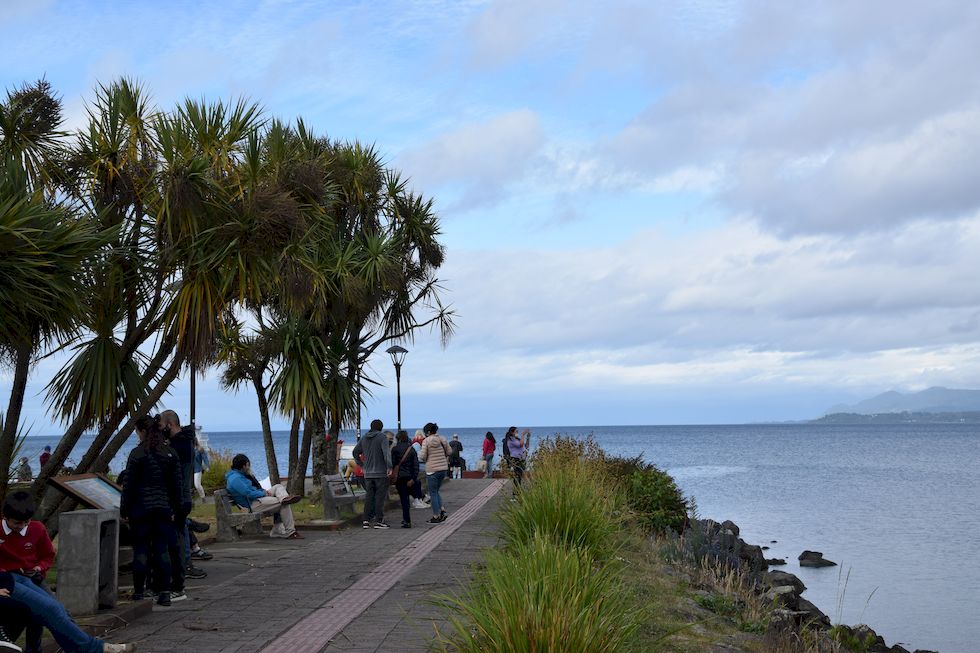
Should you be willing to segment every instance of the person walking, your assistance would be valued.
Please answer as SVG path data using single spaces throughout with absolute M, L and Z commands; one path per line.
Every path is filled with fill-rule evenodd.
M 393 464 L 393 474 L 402 512 L 401 528 L 411 528 L 411 511 L 410 498 L 413 486 L 418 484 L 419 463 L 416 453 L 410 442 L 406 431 L 400 429 L 396 436 L 396 443 L 391 453 Z
M 483 442 L 482 454 L 485 462 L 485 478 L 492 478 L 493 472 L 493 462 L 496 446 L 496 442 L 492 432 L 488 431 Z
M 388 475 L 392 465 L 391 451 L 386 437 L 382 431 L 384 423 L 378 419 L 371 421 L 371 430 L 360 438 L 353 451 L 353 459 L 358 460 L 362 454 L 364 458 L 363 470 L 365 486 L 364 511 L 362 528 L 386 529 L 390 527 L 384 519 L 384 508 L 388 491 Z
M 463 461 L 461 455 L 464 447 L 460 441 L 458 434 L 453 434 L 452 439 L 449 443 L 451 450 L 451 454 L 449 463 L 450 467 L 450 478 L 462 478 L 462 473 Z
M 129 521 L 133 550 L 133 600 L 142 600 L 149 584 L 157 593 L 157 604 L 168 607 L 173 600 L 182 600 L 186 598 L 184 591 L 184 574 L 176 525 L 178 517 L 183 528 L 183 516 L 191 509 L 182 487 L 182 473 L 178 456 L 172 448 L 164 443 L 164 433 L 159 419 L 146 416 L 137 419 L 136 428 L 140 443 L 130 452 L 125 472 L 119 516 Z M 149 579 L 149 561 L 152 556 L 155 579 Z
M 211 468 L 208 454 L 206 449 L 199 440 L 195 437 L 194 466 L 194 485 L 203 502 L 206 498 L 206 494 L 202 484 L 203 473 Z
M 441 484 L 446 478 L 451 452 L 451 448 L 445 438 L 438 434 L 438 423 L 429 423 L 422 429 L 426 436 L 422 443 L 419 459 L 426 463 L 426 476 L 428 488 L 431 499 L 432 517 L 426 523 L 433 524 L 443 523 L 448 516 L 442 505 L 440 490 Z

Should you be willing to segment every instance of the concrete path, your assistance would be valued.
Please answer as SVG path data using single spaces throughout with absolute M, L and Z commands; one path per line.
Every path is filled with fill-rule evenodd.
M 399 529 L 400 511 L 386 515 L 393 528 L 385 530 L 304 531 L 305 540 L 248 540 L 209 547 L 215 560 L 197 563 L 210 574 L 207 579 L 187 583 L 190 600 L 165 608 L 154 607 L 154 613 L 109 636 L 110 642 L 137 641 L 142 653 L 188 652 L 199 653 L 263 652 L 314 653 L 321 651 L 429 651 L 436 626 L 445 629 L 444 615 L 430 603 L 433 595 L 455 591 L 470 581 L 472 565 L 485 547 L 495 546 L 497 525 L 492 516 L 503 499 L 501 480 L 467 480 L 451 482 L 442 493 L 449 520 L 434 527 L 423 523 L 432 515 L 429 510 L 413 510 L 413 529 Z

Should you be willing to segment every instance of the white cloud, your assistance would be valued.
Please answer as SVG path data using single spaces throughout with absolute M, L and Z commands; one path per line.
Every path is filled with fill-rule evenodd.
M 507 185 L 519 179 L 533 165 L 545 140 L 539 117 L 527 108 L 497 115 L 482 121 L 462 125 L 402 154 L 398 163 L 419 187 L 428 189 L 434 186 L 461 185 L 466 203 L 481 201 L 497 197 L 506 190 Z

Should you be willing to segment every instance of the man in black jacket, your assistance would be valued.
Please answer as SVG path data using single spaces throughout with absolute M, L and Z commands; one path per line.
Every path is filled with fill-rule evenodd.
M 182 427 L 177 413 L 172 410 L 165 410 L 160 415 L 164 430 L 169 438 L 169 444 L 177 454 L 180 461 L 182 476 L 182 487 L 185 498 L 189 505 L 193 505 L 193 476 L 195 441 L 195 435 L 193 427 L 189 425 Z M 189 531 L 186 524 L 186 519 L 190 509 L 188 507 L 188 512 L 177 516 L 176 522 L 178 541 L 182 543 L 181 550 L 182 562 L 187 578 L 196 579 L 205 578 L 207 573 L 193 565 L 190 556 L 191 549 Z

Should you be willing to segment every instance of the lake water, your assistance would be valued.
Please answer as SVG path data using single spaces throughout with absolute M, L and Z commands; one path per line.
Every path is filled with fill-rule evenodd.
M 578 427 L 533 427 L 535 439 L 553 433 L 592 435 L 610 454 L 641 455 L 672 473 L 685 493 L 696 498 L 699 516 L 736 521 L 746 542 L 770 546 L 767 556 L 787 559 L 784 569 L 800 576 L 808 587 L 804 595 L 837 622 L 870 624 L 892 644 L 957 653 L 980 651 L 980 437 L 973 424 L 852 425 L 785 425 Z M 260 432 L 208 432 L 211 448 L 247 453 L 260 477 L 267 473 Z M 505 429 L 500 427 L 441 429 L 446 438 L 458 432 L 471 466 L 479 457 L 484 433 L 489 429 L 500 439 Z M 803 549 L 819 550 L 841 567 L 802 570 L 795 559 Z M 56 444 L 57 438 L 31 437 L 25 450 L 36 470 L 37 455 L 44 444 Z M 280 469 L 286 469 L 286 433 L 276 432 Z M 125 450 L 112 465 L 117 472 L 125 462 Z

